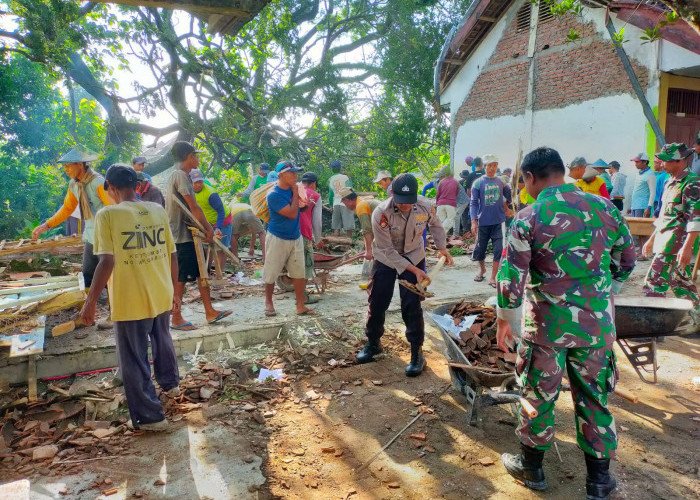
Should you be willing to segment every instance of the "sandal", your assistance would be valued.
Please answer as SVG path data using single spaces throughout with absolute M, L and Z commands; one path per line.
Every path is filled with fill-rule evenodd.
M 489 282 L 489 285 L 493 288 L 497 288 L 497 283 L 495 282 Z
M 190 322 L 186 322 L 179 325 L 172 325 L 171 324 L 170 329 L 182 331 L 190 331 L 198 329 Z
M 474 281 L 477 282 L 481 282 L 485 280 L 485 275 L 481 274 L 483 275 L 479 275 L 475 276 Z
M 229 310 L 221 312 L 216 318 L 215 318 L 209 321 L 208 320 L 208 324 L 214 324 L 232 314 L 233 310 Z
M 275 310 L 273 309 L 265 309 L 265 316 L 268 317 L 273 317 L 277 315 Z

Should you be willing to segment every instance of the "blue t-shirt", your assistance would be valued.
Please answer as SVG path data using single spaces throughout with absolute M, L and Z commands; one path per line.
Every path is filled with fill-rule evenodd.
M 299 217 L 299 211 L 295 219 L 291 219 L 279 214 L 280 210 L 291 204 L 292 196 L 292 189 L 280 189 L 279 185 L 275 185 L 267 194 L 267 200 L 270 216 L 270 221 L 268 227 L 268 232 L 279 238 L 287 240 L 295 240 L 301 237 Z
M 511 203 L 511 193 L 510 186 L 506 185 L 497 177 L 491 178 L 484 175 L 475 180 L 472 186 L 470 205 L 470 215 L 473 220 L 478 220 L 479 226 L 484 226 L 500 224 L 506 220 L 504 201 Z

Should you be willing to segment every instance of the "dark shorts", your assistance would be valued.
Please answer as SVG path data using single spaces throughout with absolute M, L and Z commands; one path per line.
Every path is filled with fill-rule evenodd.
M 93 245 L 87 242 L 84 242 L 84 248 L 82 262 L 82 270 L 85 286 L 87 289 L 91 286 L 96 268 L 99 262 L 99 258 L 93 254 Z
M 611 200 L 614 205 L 621 211 L 623 210 L 624 203 L 624 199 L 622 198 L 615 198 Z
M 177 243 L 176 246 L 178 266 L 178 281 L 184 283 L 196 281 L 200 274 L 194 242 L 186 242 L 184 243 Z
M 479 225 L 477 242 L 473 252 L 472 260 L 477 261 L 484 261 L 489 241 L 491 241 L 493 246 L 494 261 L 499 262 L 502 256 L 503 244 L 503 240 L 501 224 L 494 224 L 485 226 Z

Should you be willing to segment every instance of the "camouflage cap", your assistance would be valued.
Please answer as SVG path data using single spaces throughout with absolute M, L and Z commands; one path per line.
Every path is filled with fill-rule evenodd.
M 686 158 L 692 154 L 693 150 L 689 148 L 683 143 L 671 143 L 665 145 L 660 152 L 655 154 L 655 157 L 663 161 L 676 161 L 681 160 Z
M 63 164 L 74 163 L 86 162 L 90 162 L 98 160 L 98 155 L 94 153 L 79 145 L 78 145 L 57 160 L 57 163 Z

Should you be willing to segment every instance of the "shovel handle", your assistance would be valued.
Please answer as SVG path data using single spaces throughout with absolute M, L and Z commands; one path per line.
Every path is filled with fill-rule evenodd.
M 438 261 L 436 265 L 431 269 L 430 273 L 428 273 L 428 279 L 420 283 L 421 287 L 425 288 L 431 283 L 433 279 L 436 275 L 441 269 L 444 265 L 446 261 L 446 256 L 441 256 Z
M 538 416 L 538 410 L 526 399 L 521 397 L 520 396 L 519 401 L 523 409 L 530 419 L 534 418 Z

